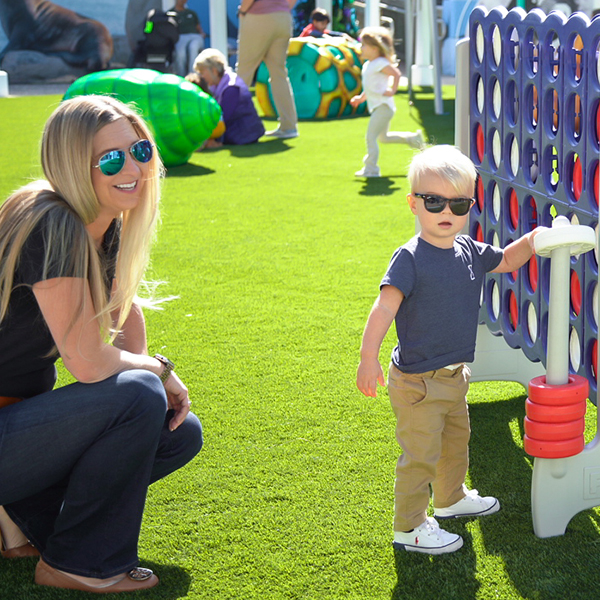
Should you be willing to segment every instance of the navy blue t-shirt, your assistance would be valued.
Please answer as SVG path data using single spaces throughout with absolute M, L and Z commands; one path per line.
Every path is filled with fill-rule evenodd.
M 381 284 L 394 286 L 405 295 L 395 319 L 398 342 L 392 353 L 392 362 L 400 370 L 407 373 L 418 373 L 439 369 L 452 364 L 472 361 L 474 356 L 481 292 L 485 273 L 494 270 L 502 260 L 504 250 L 473 240 L 467 236 L 457 236 L 451 249 L 442 249 L 430 244 L 416 235 L 408 243 L 396 250 Z

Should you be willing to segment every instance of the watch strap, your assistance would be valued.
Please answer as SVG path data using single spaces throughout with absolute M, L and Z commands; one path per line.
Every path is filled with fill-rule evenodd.
M 163 372 L 159 375 L 160 381 L 164 384 L 169 377 L 175 366 L 173 362 L 164 356 L 159 354 L 155 354 L 154 357 L 161 362 L 164 366 Z

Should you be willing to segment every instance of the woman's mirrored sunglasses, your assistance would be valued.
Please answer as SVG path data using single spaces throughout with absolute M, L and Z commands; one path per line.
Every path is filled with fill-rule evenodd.
M 119 173 L 124 167 L 126 160 L 126 152 L 128 151 L 137 162 L 146 163 L 150 161 L 153 155 L 153 146 L 149 140 L 143 139 L 135 143 L 127 150 L 113 150 L 103 155 L 99 160 L 98 164 L 93 166 L 93 168 L 99 168 L 102 173 L 107 176 L 113 176 Z
M 414 193 L 413 195 L 424 200 L 424 208 L 431 213 L 441 213 L 448 204 L 452 213 L 457 216 L 463 216 L 467 214 L 470 208 L 475 201 L 473 198 L 462 197 L 449 199 L 435 194 L 428 194 Z

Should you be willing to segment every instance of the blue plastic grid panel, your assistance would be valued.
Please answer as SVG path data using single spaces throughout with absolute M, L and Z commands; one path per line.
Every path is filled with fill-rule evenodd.
M 520 9 L 507 10 L 501 7 L 489 11 L 477 6 L 471 13 L 469 28 L 470 46 L 469 89 L 471 156 L 479 172 L 476 203 L 470 217 L 470 232 L 473 237 L 503 247 L 538 225 L 550 227 L 555 216 L 564 215 L 573 222 L 598 228 L 598 206 L 600 131 L 600 18 L 590 21 L 582 12 L 568 17 L 558 12 L 546 14 L 536 8 L 528 13 Z M 529 360 L 545 363 L 547 344 L 550 259 L 535 257 L 515 274 L 489 274 L 484 287 L 480 318 L 494 334 L 503 336 L 509 346 L 521 349 Z M 594 359 L 597 355 L 598 317 L 597 312 L 598 260 L 596 251 L 572 258 L 570 277 L 570 371 L 589 378 L 591 399 L 595 402 L 597 389 Z

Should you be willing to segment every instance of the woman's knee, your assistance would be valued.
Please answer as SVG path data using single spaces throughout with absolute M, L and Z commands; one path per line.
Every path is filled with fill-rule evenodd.
M 123 398 L 127 405 L 135 410 L 141 410 L 151 418 L 156 418 L 161 424 L 168 409 L 167 396 L 163 385 L 158 376 L 148 370 L 128 370 L 117 375 L 117 396 Z

